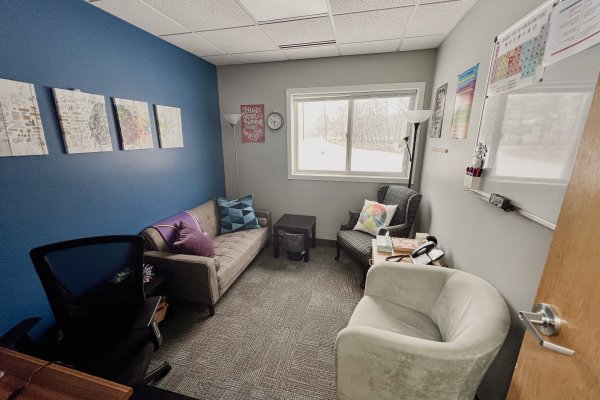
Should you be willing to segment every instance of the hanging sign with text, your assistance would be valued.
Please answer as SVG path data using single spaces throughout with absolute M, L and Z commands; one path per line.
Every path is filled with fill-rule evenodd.
M 253 105 L 241 105 L 241 129 L 242 143 L 265 143 L 265 125 L 264 104 L 255 104 Z

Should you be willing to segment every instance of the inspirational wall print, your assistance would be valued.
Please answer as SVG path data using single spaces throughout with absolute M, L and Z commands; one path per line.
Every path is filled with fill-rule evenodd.
M 249 143 L 254 142 L 257 143 L 265 143 L 265 125 L 264 104 L 256 104 L 254 105 L 241 105 L 241 121 L 242 143 Z
M 445 108 L 446 99 L 448 83 L 445 84 L 439 87 L 436 91 L 432 116 L 429 125 L 429 132 L 428 136 L 431 138 L 441 138 L 441 133 Z
M 466 139 L 468 133 L 469 123 L 476 83 L 479 64 L 478 64 L 464 72 L 458 76 L 458 82 L 456 98 L 452 125 L 450 137 L 453 139 Z
M 149 117 L 148 103 L 144 102 L 117 98 L 113 99 L 118 120 L 123 150 L 149 149 L 154 147 L 151 133 L 150 116 Z
M 33 84 L 10 80 L 0 79 L 0 156 L 13 156 L 44 155 L 48 154 L 43 128 L 41 122 L 37 100 Z
M 59 119 L 63 134 L 67 153 L 79 153 L 112 151 L 112 144 L 109 132 L 107 116 L 104 96 L 76 91 L 60 89 L 54 89 L 54 96 L 57 107 Z
M 155 105 L 155 109 L 157 120 L 158 129 L 160 144 L 160 148 L 179 148 L 184 147 L 183 142 L 182 131 L 181 112 L 180 108 L 159 105 Z

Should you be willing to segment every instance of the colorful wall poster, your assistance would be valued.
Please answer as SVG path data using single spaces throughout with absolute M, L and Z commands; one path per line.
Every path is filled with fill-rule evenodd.
M 430 123 L 429 124 L 429 129 L 428 136 L 431 138 L 441 138 L 441 133 L 446 100 L 448 83 L 446 83 L 437 89 L 435 94 L 433 111 Z
M 458 76 L 458 82 L 453 119 L 450 137 L 453 139 L 466 139 L 467 137 L 470 117 L 477 78 L 479 65 L 478 64 L 464 72 Z
M 550 16 L 552 12 L 552 4 L 548 4 L 525 18 L 512 28 L 498 36 L 494 51 L 487 92 L 488 96 L 504 93 L 534 84 L 542 78 L 544 71 L 543 61 L 548 37 Z
M 588 48 L 600 42 L 600 0 L 566 0 L 557 4 L 552 14 L 548 42 L 543 64 L 548 65 L 564 59 Z
M 54 95 L 67 153 L 81 153 L 111 151 L 113 150 L 110 136 L 104 96 L 71 90 L 59 89 L 54 88 Z
M 254 142 L 257 143 L 265 143 L 265 123 L 264 104 L 255 104 L 253 105 L 241 105 L 241 123 L 242 143 L 249 143 Z
M 113 99 L 116 111 L 122 143 L 123 150 L 149 149 L 154 147 L 151 132 L 149 111 L 148 108 L 148 103 L 144 102 L 117 98 Z
M 9 156 L 46 155 L 48 153 L 36 96 L 33 84 L 5 79 L 0 79 L 0 157 Z

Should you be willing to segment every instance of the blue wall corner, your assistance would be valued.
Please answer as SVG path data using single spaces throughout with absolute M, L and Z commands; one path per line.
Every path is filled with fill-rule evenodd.
M 151 223 L 225 193 L 216 67 L 116 18 L 80 0 L 2 0 L 0 4 L 0 77 L 34 83 L 49 152 L 49 156 L 0 157 L 0 335 L 22 319 L 33 316 L 43 316 L 43 322 L 35 331 L 36 336 L 53 321 L 51 311 L 28 254 L 33 247 L 53 242 L 81 237 L 110 234 L 135 234 Z M 66 155 L 52 94 L 52 87 L 73 88 L 105 96 L 113 146 L 113 152 Z M 180 107 L 182 114 L 184 149 L 160 149 L 153 120 L 154 150 L 121 151 L 111 104 L 112 96 Z

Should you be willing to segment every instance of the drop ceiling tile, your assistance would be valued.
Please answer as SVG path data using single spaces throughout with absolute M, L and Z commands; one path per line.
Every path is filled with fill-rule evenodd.
M 400 51 L 408 51 L 415 50 L 430 49 L 437 48 L 441 44 L 445 37 L 445 35 L 431 35 L 433 36 L 411 37 L 403 39 Z
M 161 35 L 187 32 L 189 30 L 171 19 L 162 14 L 146 4 L 138 0 L 103 0 L 91 3 L 93 5 L 129 23 L 155 35 Z
M 410 6 L 416 4 L 417 0 L 330 0 L 331 7 L 334 14 L 345 13 L 368 11 L 391 8 Z M 441 0 L 444 1 L 448 0 Z
M 192 33 L 182 34 L 165 36 L 161 36 L 162 39 L 191 53 L 200 57 L 223 54 L 224 52 Z
M 239 64 L 239 62 L 235 59 L 229 55 L 218 55 L 214 56 L 211 56 L 201 57 L 205 60 L 215 65 L 226 65 Z
M 142 0 L 144 1 L 188 28 L 189 30 L 196 31 L 227 28 L 243 26 L 253 25 L 253 21 L 239 5 L 233 0 Z
M 336 34 L 339 43 L 347 43 L 401 38 L 412 12 L 414 7 L 405 7 L 385 10 L 337 15 L 333 16 L 336 29 Z
M 284 19 L 311 16 L 321 14 L 327 14 L 328 10 L 326 5 L 325 0 L 313 0 L 291 1 L 283 2 L 280 0 L 238 0 L 256 20 L 261 22 Z
M 378 53 L 393 52 L 397 51 L 400 45 L 401 39 L 396 39 L 394 40 L 374 41 L 368 42 L 364 42 L 341 44 L 340 45 L 342 55 L 347 56 L 347 55 L 366 54 Z
M 273 39 L 277 45 L 281 45 L 316 42 L 331 40 L 335 38 L 329 17 L 320 17 L 314 18 L 266 24 L 261 24 L 261 28 Z
M 259 28 L 254 25 L 249 27 L 231 28 L 229 29 L 201 32 L 196 33 L 201 37 L 228 53 L 254 52 L 258 51 L 277 50 L 279 49 L 268 36 Z
M 278 61 L 283 61 L 288 59 L 285 56 L 281 51 L 277 50 L 278 51 L 268 51 L 260 52 L 242 53 L 232 54 L 236 59 L 243 63 L 256 63 Z
M 433 3 L 418 6 L 417 10 L 407 29 L 406 36 L 411 37 L 432 35 L 439 34 L 448 34 L 475 3 L 477 1 L 469 0 L 460 0 L 441 3 Z
M 338 56 L 338 51 L 336 45 L 327 45 L 325 46 L 309 47 L 305 48 L 287 49 L 282 50 L 287 57 L 291 59 L 303 59 L 310 58 L 329 57 Z

